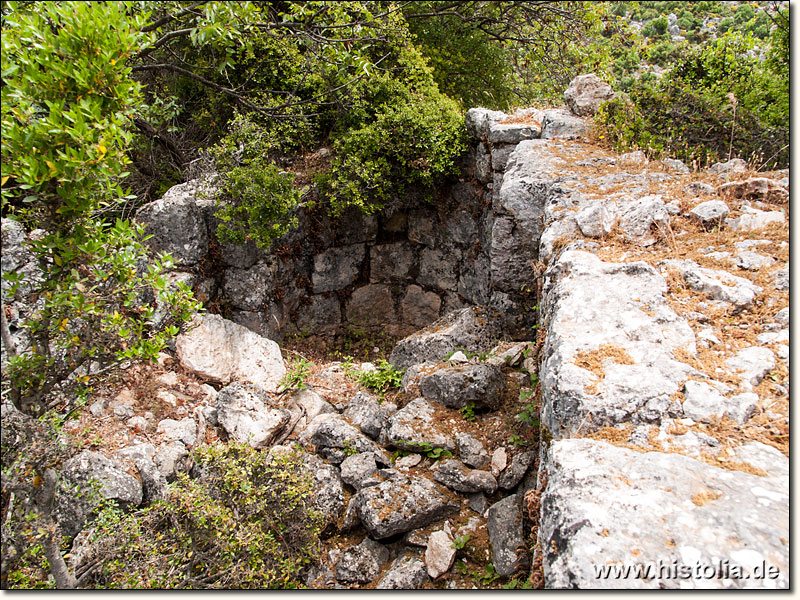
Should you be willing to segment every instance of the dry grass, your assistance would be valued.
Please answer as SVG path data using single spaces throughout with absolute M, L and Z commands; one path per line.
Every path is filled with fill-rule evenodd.
M 722 493 L 718 491 L 714 490 L 702 492 L 692 495 L 692 502 L 697 506 L 702 506 L 709 502 L 714 501 L 722 497 Z

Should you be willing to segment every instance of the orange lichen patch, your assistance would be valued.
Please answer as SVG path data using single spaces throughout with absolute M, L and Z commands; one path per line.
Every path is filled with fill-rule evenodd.
M 716 490 L 709 490 L 692 495 L 692 502 L 697 506 L 702 506 L 709 502 L 714 501 L 722 497 L 722 493 Z

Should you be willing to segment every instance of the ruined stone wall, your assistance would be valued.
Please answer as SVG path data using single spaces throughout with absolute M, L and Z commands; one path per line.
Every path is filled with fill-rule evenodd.
M 300 213 L 298 226 L 275 243 L 268 254 L 249 243 L 242 246 L 220 243 L 216 237 L 215 207 L 209 185 L 195 180 L 170 189 L 162 199 L 141 209 L 136 218 L 147 225 L 151 251 L 168 250 L 176 259 L 180 271 L 171 275 L 192 285 L 200 299 L 234 321 L 278 341 L 287 335 L 333 335 L 347 331 L 381 330 L 393 336 L 404 336 L 461 307 L 481 304 L 497 310 L 507 336 L 524 339 L 534 334 L 538 247 L 546 189 L 526 189 L 524 181 L 500 191 L 509 156 L 520 141 L 540 136 L 548 114 L 533 110 L 520 112 L 509 122 L 506 114 L 473 108 L 466 117 L 471 144 L 462 161 L 460 175 L 436 191 L 432 200 L 413 190 L 376 215 L 364 215 L 355 209 L 335 219 L 321 211 Z M 550 117 L 561 129 L 566 125 Z M 561 111 L 546 111 L 558 116 Z

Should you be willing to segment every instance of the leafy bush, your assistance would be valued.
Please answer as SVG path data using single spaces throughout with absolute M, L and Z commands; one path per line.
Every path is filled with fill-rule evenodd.
M 404 50 L 399 61 L 404 71 L 400 77 L 385 73 L 377 74 L 357 90 L 358 101 L 347 124 L 334 143 L 334 159 L 328 172 L 318 179 L 334 213 L 339 214 L 348 206 L 356 206 L 368 213 L 376 211 L 395 198 L 402 197 L 411 184 L 432 191 L 433 183 L 455 172 L 455 160 L 465 149 L 463 116 L 457 103 L 439 91 L 423 58 L 414 48 Z
M 168 285 L 163 272 L 171 265 L 169 257 L 163 255 L 147 266 L 142 231 L 125 221 L 107 222 L 106 216 L 126 196 L 118 181 L 126 175 L 127 151 L 131 138 L 128 124 L 141 100 L 140 89 L 125 62 L 142 42 L 137 19 L 128 17 L 125 5 L 74 2 L 10 4 L 4 6 L 2 49 L 2 209 L 30 229 L 43 230 L 29 247 L 38 261 L 39 271 L 24 300 L 38 303 L 32 317 L 26 323 L 30 347 L 10 350 L 9 372 L 15 404 L 30 412 L 40 413 L 59 401 L 71 401 L 70 392 L 85 390 L 96 377 L 130 359 L 153 359 L 197 307 L 186 287 Z M 13 296 L 21 276 L 7 272 Z
M 318 555 L 321 518 L 311 506 L 311 484 L 298 456 L 293 453 L 278 455 L 254 450 L 247 445 L 217 445 L 198 447 L 192 454 L 200 474 L 195 480 L 183 475 L 170 487 L 166 497 L 138 514 L 126 515 L 109 510 L 98 518 L 91 542 L 95 544 L 95 551 L 109 558 L 88 584 L 92 587 L 117 588 L 220 589 L 282 589 L 300 587 L 302 570 Z
M 738 35 L 727 35 L 712 44 L 684 51 L 668 74 L 659 81 L 650 83 L 642 79 L 632 85 L 627 96 L 620 96 L 605 105 L 598 115 L 597 120 L 611 144 L 620 151 L 639 147 L 655 157 L 669 155 L 702 165 L 736 156 L 752 161 L 755 166 L 768 167 L 788 166 L 788 118 L 789 114 L 788 69 L 780 61 L 760 63 L 746 53 L 752 46 L 752 40 Z

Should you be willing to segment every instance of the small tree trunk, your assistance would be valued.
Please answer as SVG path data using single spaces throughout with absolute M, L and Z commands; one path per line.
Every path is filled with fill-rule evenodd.
M 76 589 L 78 581 L 72 574 L 66 564 L 60 550 L 58 533 L 59 529 L 52 517 L 52 509 L 58 478 L 54 469 L 47 469 L 44 474 L 41 491 L 36 503 L 38 511 L 42 517 L 49 521 L 48 534 L 43 544 L 45 555 L 49 563 L 50 571 L 54 578 L 58 589 Z

